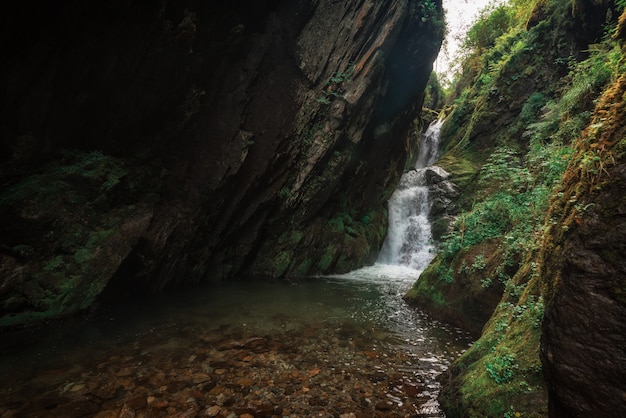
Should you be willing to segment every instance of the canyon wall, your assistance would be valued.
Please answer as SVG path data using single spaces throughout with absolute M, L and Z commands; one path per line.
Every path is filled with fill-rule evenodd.
M 440 1 L 333 1 L 329 0 L 204 2 L 199 0 L 153 2 L 128 0 L 51 2 L 32 0 L 0 5 L 5 60 L 2 68 L 0 214 L 0 326 L 13 326 L 66 315 L 88 308 L 105 288 L 113 292 L 156 291 L 172 286 L 249 276 L 290 277 L 345 271 L 362 265 L 379 247 L 385 234 L 385 201 L 394 187 L 414 145 L 408 130 L 420 110 L 427 81 L 444 34 Z

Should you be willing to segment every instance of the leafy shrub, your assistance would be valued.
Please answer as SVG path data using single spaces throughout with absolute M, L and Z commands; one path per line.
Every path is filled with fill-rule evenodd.
M 485 367 L 490 377 L 494 379 L 497 384 L 501 384 L 506 383 L 513 379 L 515 372 L 518 368 L 515 356 L 507 352 L 502 352 L 504 353 L 494 355 L 491 360 L 485 362 Z
M 510 29 L 512 22 L 512 9 L 506 5 L 496 5 L 492 3 L 481 11 L 478 19 L 470 29 L 462 46 L 468 50 L 482 50 L 490 47 L 494 45 L 497 38 L 502 35 Z

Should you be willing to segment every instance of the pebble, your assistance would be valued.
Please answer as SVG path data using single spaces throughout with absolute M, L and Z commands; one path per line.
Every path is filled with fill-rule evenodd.
M 436 390 L 423 390 L 430 385 L 438 386 L 429 369 L 421 375 L 417 367 L 412 369 L 403 349 L 376 341 L 375 346 L 367 335 L 359 333 L 340 339 L 332 334 L 336 331 L 319 326 L 306 328 L 304 332 L 295 329 L 270 335 L 242 335 L 238 333 L 190 330 L 177 330 L 178 336 L 157 338 L 152 334 L 137 337 L 137 341 L 127 345 L 113 344 L 96 358 L 85 360 L 85 364 L 61 372 L 57 369 L 39 371 L 38 378 L 14 382 L 10 390 L 0 388 L 0 396 L 3 400 L 3 416 L 51 416 L 78 417 L 87 410 L 96 409 L 92 416 L 99 418 L 127 418 L 159 416 L 186 418 L 201 416 L 223 418 L 298 417 L 315 416 L 349 418 L 374 417 L 403 417 L 420 415 L 419 405 L 436 403 Z M 81 404 L 75 415 L 63 405 L 78 405 L 86 399 L 92 404 Z

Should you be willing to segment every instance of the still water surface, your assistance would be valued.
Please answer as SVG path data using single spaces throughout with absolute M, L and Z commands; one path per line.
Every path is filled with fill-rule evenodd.
M 401 299 L 419 272 L 404 267 L 376 265 L 344 276 L 317 278 L 296 283 L 274 282 L 240 282 L 103 305 L 90 318 L 70 320 L 41 329 L 0 334 L 0 416 L 112 416 L 215 416 L 219 417 L 298 416 L 358 417 L 363 416 L 444 416 L 435 400 L 439 389 L 436 377 L 471 344 L 466 334 L 431 320 L 417 310 L 406 305 Z

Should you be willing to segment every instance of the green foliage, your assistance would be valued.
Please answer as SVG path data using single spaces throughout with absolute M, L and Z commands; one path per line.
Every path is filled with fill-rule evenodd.
M 485 363 L 485 367 L 487 371 L 497 384 L 502 384 L 511 381 L 514 376 L 515 371 L 519 368 L 516 363 L 516 359 L 514 355 L 503 350 L 501 352 L 493 356 L 491 360 Z
M 486 266 L 486 260 L 484 254 L 480 254 L 475 257 L 474 263 L 472 265 L 472 269 L 477 270 L 483 270 Z
M 491 287 L 493 283 L 493 279 L 491 277 L 487 277 L 482 279 L 481 280 L 481 285 L 483 288 L 487 288 Z
M 317 102 L 323 105 L 328 105 L 332 102 L 328 96 L 329 95 L 325 92 L 323 92 L 323 96 L 317 99 Z
M 419 0 L 417 6 L 421 16 L 420 20 L 424 23 L 428 21 L 437 17 L 437 6 L 433 0 Z
M 437 269 L 437 275 L 439 279 L 447 283 L 451 283 L 454 281 L 452 269 L 447 267 L 440 263 Z
M 327 272 L 330 267 L 334 259 L 334 248 L 332 244 L 329 244 L 326 249 L 324 253 L 318 262 L 318 266 L 319 270 L 325 272 L 326 270 Z
M 505 418 L 517 418 L 521 417 L 521 413 L 516 411 L 516 409 L 512 406 L 510 406 L 509 410 L 504 413 L 503 416 Z
M 508 189 L 512 191 L 520 191 L 527 187 L 531 179 L 529 170 L 521 165 L 521 160 L 516 151 L 509 147 L 504 146 L 495 150 L 489 157 L 481 169 L 479 185 L 489 188 Z
M 440 245 L 445 260 L 452 260 L 457 256 L 467 251 L 470 247 L 498 237 L 505 237 L 504 244 L 510 246 L 512 251 L 521 251 L 520 245 L 529 246 L 532 236 L 525 235 L 529 232 L 524 227 L 536 213 L 528 208 L 534 204 L 526 199 L 532 196 L 527 193 L 522 194 L 503 191 L 491 195 L 481 201 L 476 203 L 471 211 L 462 213 L 455 223 L 452 230 Z
M 570 69 L 566 84 L 558 100 L 547 101 L 542 110 L 543 114 L 537 121 L 528 124 L 526 134 L 531 140 L 531 146 L 543 146 L 548 143 L 568 144 L 580 135 L 581 131 L 588 125 L 594 103 L 594 99 L 608 82 L 624 70 L 621 58 L 621 51 L 607 39 L 603 43 L 590 46 L 590 54 L 589 58 L 579 63 L 569 60 L 567 65 Z
M 495 2 L 492 2 L 481 11 L 477 20 L 467 33 L 466 38 L 462 45 L 463 48 L 469 50 L 483 50 L 494 45 L 497 39 L 509 30 L 513 21 L 512 8 L 507 5 L 499 5 Z
M 284 187 L 280 189 L 278 193 L 278 197 L 285 199 L 291 196 L 291 191 L 288 187 Z
M 433 71 L 430 76 L 425 90 L 425 94 L 424 103 L 423 107 L 429 109 L 437 111 L 442 108 L 445 97 L 445 93 L 443 88 L 435 71 Z
M 544 2 L 543 9 L 534 8 L 535 0 L 513 0 L 493 14 L 483 14 L 472 29 L 464 46 L 466 72 L 457 84 L 455 109 L 444 127 L 445 140 L 449 144 L 443 159 L 452 153 L 479 164 L 480 170 L 464 186 L 463 203 L 452 228 L 440 244 L 437 265 L 428 271 L 428 278 L 436 275 L 438 281 L 431 280 L 432 289 L 420 288 L 432 295 L 444 289 L 448 305 L 454 304 L 455 292 L 470 293 L 505 288 L 502 301 L 485 327 L 481 338 L 457 363 L 456 369 L 450 374 L 460 411 L 469 416 L 526 416 L 545 400 L 539 353 L 539 344 L 544 308 L 539 286 L 542 259 L 536 255 L 551 221 L 546 215 L 569 164 L 591 187 L 605 187 L 601 177 L 608 175 L 605 166 L 610 157 L 590 146 L 574 156 L 574 144 L 605 130 L 609 123 L 603 120 L 590 121 L 597 97 L 607 84 L 626 71 L 626 63 L 615 41 L 608 35 L 601 43 L 590 46 L 584 61 L 576 62 L 583 54 L 571 51 L 569 44 L 563 41 L 562 31 L 569 29 L 571 14 L 560 16 L 572 4 Z M 564 196 L 581 217 L 589 205 L 577 193 Z M 534 9 L 533 25 L 528 31 L 523 23 Z M 564 77 L 550 74 L 549 68 L 560 74 L 569 73 Z M 549 20 L 537 23 L 543 14 L 549 15 Z M 537 91 L 528 91 L 529 86 L 538 87 Z
M 533 123 L 537 120 L 543 107 L 547 104 L 548 98 L 544 93 L 540 92 L 533 92 L 529 97 L 524 104 L 520 113 L 520 119 L 523 124 L 526 125 Z
M 324 105 L 329 105 L 334 97 L 341 97 L 343 90 L 343 84 L 351 79 L 355 70 L 355 64 L 351 61 L 345 71 L 341 72 L 333 72 L 331 76 L 326 83 L 322 96 L 317 99 L 317 102 Z

